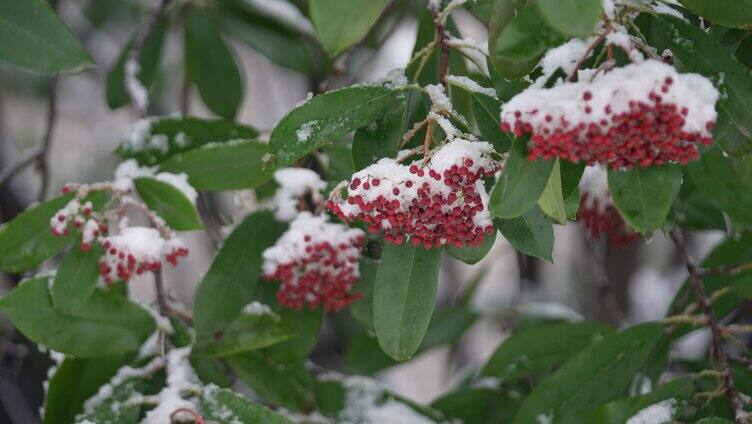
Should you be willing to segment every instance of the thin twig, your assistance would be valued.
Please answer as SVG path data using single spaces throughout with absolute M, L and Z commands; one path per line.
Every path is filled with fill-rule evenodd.
M 711 355 L 716 358 L 723 376 L 722 382 L 725 393 L 729 396 L 734 412 L 736 423 L 742 424 L 742 418 L 739 413 L 743 410 L 743 404 L 739 393 L 735 385 L 729 364 L 728 358 L 723 348 L 722 344 L 724 335 L 714 311 L 701 277 L 694 263 L 688 254 L 684 238 L 678 231 L 674 230 L 670 232 L 670 236 L 676 247 L 681 259 L 684 263 L 687 270 L 690 275 L 690 281 L 693 289 L 698 298 L 698 303 L 707 317 L 711 331 L 712 337 Z
M 58 76 L 52 77 L 50 88 L 50 94 L 48 102 L 48 111 L 45 130 L 37 159 L 37 166 L 39 170 L 41 179 L 38 197 L 39 202 L 44 200 L 47 192 L 50 178 L 49 169 L 47 162 L 47 156 L 51 145 L 54 128 L 57 116 L 57 102 Z
M 445 28 L 441 18 L 439 10 L 429 7 L 434 20 L 436 31 L 435 39 L 438 44 L 440 52 L 439 65 L 439 80 L 443 85 L 447 85 L 445 81 L 448 74 L 449 62 L 449 47 L 448 43 L 449 37 L 445 30 Z
M 752 270 L 752 262 L 743 264 L 731 266 L 721 266 L 710 268 L 706 268 L 698 269 L 698 274 L 702 277 L 712 276 L 719 275 L 729 275 L 733 276 L 746 271 Z
M 154 278 L 156 294 L 156 298 L 160 314 L 165 317 L 170 309 L 167 303 L 162 271 L 161 269 L 154 272 Z

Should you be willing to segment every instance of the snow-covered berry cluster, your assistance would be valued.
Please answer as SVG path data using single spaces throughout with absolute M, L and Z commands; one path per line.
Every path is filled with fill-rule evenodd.
M 176 267 L 179 258 L 187 256 L 188 250 L 181 240 L 177 238 L 165 239 L 159 231 L 153 228 L 138 226 L 122 228 L 117 234 L 102 238 L 101 242 L 104 252 L 99 262 L 99 271 L 105 282 L 110 283 L 117 280 L 127 281 L 134 275 L 140 275 L 146 272 L 156 272 L 161 268 L 163 260 Z
M 620 215 L 615 207 L 608 188 L 607 178 L 605 169 L 600 166 L 587 167 L 580 183 L 580 205 L 578 213 L 578 219 L 586 229 L 590 238 L 595 240 L 605 236 L 613 247 L 625 246 L 639 239 L 640 235 L 631 228 Z
M 280 286 L 277 295 L 278 302 L 285 307 L 300 310 L 305 306 L 314 309 L 322 305 L 328 311 L 337 311 L 361 298 L 363 294 L 351 291 L 359 278 L 359 268 L 358 263 L 365 238 L 365 232 L 341 224 L 328 222 L 327 216 L 317 216 L 305 211 L 299 213 L 291 223 L 289 228 L 277 241 L 274 245 L 263 252 L 263 278 L 269 281 L 280 281 Z
M 50 230 L 53 235 L 58 236 L 65 236 L 69 235 L 72 228 L 82 231 L 81 232 L 82 241 L 80 247 L 84 251 L 89 251 L 97 236 L 108 231 L 107 224 L 98 220 L 92 215 L 93 211 L 93 204 L 89 201 L 83 201 L 76 197 L 70 201 L 61 209 L 54 214 L 50 221 Z M 72 187 L 66 185 L 62 190 L 64 194 L 70 193 Z
M 502 130 L 518 136 L 530 134 L 529 159 L 558 157 L 571 161 L 605 165 L 615 169 L 628 169 L 674 162 L 685 164 L 700 157 L 697 146 L 712 144 L 712 131 L 717 117 L 715 106 L 719 93 L 708 79 L 698 74 L 680 74 L 670 65 L 653 59 L 611 70 L 591 81 L 566 82 L 550 88 L 530 87 L 505 104 L 501 112 Z
M 341 219 L 348 222 L 360 220 L 366 223 L 370 233 L 384 232 L 384 239 L 395 244 L 401 244 L 408 240 L 414 245 L 429 248 L 450 244 L 458 247 L 467 246 L 480 246 L 485 236 L 492 233 L 494 229 L 488 207 L 487 194 L 481 178 L 491 176 L 499 169 L 499 162 L 493 158 L 494 148 L 487 142 L 475 142 L 457 138 L 437 149 L 426 163 L 416 162 L 409 165 L 403 165 L 392 159 L 384 159 L 354 174 L 348 184 L 348 194 L 346 198 L 333 198 L 326 206 Z

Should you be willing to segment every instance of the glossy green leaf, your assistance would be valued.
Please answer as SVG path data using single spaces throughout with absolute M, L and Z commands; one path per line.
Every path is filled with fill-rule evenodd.
M 95 66 L 93 60 L 83 49 L 74 35 L 61 20 L 47 2 L 43 0 L 0 0 L 0 59 L 20 67 L 46 73 L 71 73 Z
M 248 313 L 244 311 L 221 331 L 215 334 L 198 336 L 194 344 L 194 351 L 197 355 L 206 356 L 224 356 L 236 353 L 263 348 L 280 342 L 290 337 L 294 331 L 291 323 L 274 312 L 264 313 Z
M 574 323 L 554 323 L 537 326 L 514 334 L 503 342 L 492 355 L 481 371 L 484 376 L 496 377 L 506 381 L 535 376 L 539 373 L 549 371 L 559 366 L 593 342 L 600 340 L 605 336 L 614 333 L 612 329 L 605 325 L 593 322 L 582 321 Z
M 237 376 L 248 384 L 258 396 L 267 401 L 295 411 L 306 411 L 312 408 L 314 401 L 314 395 L 312 390 L 314 383 L 313 378 L 307 370 L 304 363 L 291 364 L 283 365 L 272 360 L 257 352 L 250 351 L 240 354 L 226 357 L 226 361 Z
M 520 11 L 518 15 L 509 23 L 499 35 L 494 44 L 494 49 L 491 54 L 495 57 L 514 63 L 524 63 L 535 60 L 543 54 L 547 49 L 563 42 L 564 38 L 550 27 L 535 7 L 529 6 Z
M 86 359 L 66 357 L 49 381 L 45 399 L 43 424 L 52 424 L 73 422 L 75 416 L 83 411 L 84 402 L 96 394 L 101 386 L 108 382 L 120 367 L 125 364 L 125 355 L 117 355 Z
M 716 417 L 710 417 L 708 418 L 704 418 L 699 420 L 694 423 L 696 424 L 733 424 L 733 421 L 724 418 Z
M 685 173 L 686 177 L 683 183 L 674 208 L 675 222 L 681 227 L 692 230 L 700 230 L 715 229 L 726 230 L 726 225 L 725 218 L 723 213 L 715 202 L 709 198 L 705 191 L 696 186 L 692 172 L 687 167 Z
M 185 21 L 185 62 L 186 70 L 190 79 L 196 86 L 205 105 L 217 115 L 229 119 L 233 119 L 242 101 L 244 92 L 240 71 L 231 51 L 221 36 L 216 18 L 210 11 L 198 9 L 192 12 Z
M 281 424 L 291 424 L 294 422 L 264 406 L 254 403 L 244 396 L 227 389 L 222 389 L 214 385 L 210 385 L 203 388 L 199 402 L 203 418 L 220 423 L 248 423 Z
M 166 221 L 167 224 L 172 228 L 179 231 L 186 231 L 203 229 L 203 225 L 193 201 L 189 199 L 185 193 L 175 186 L 168 182 L 150 177 L 138 177 L 133 180 L 137 192 L 139 196 L 149 208 Z
M 486 140 L 492 144 L 497 152 L 506 152 L 510 150 L 513 140 L 507 133 L 500 131 L 500 119 L 499 115 L 501 107 L 501 103 L 496 98 L 480 93 L 472 93 L 472 105 L 474 118 L 481 136 Z
M 565 38 L 580 37 L 585 37 L 591 35 L 594 31 L 603 11 L 601 1 L 599 0 L 536 0 L 533 4 L 541 16 L 550 27 Z
M 520 404 L 519 393 L 510 394 L 494 388 L 478 387 L 471 387 L 457 390 L 446 394 L 432 402 L 431 406 L 441 412 L 449 418 L 460 420 L 464 424 L 511 423 Z
M 54 236 L 50 230 L 50 220 L 57 211 L 62 208 L 73 198 L 72 194 L 58 197 L 28 209 L 17 216 L 11 221 L 0 228 L 0 270 L 5 272 L 18 273 L 35 267 L 70 244 L 73 237 L 69 236 L 61 237 Z
M 267 211 L 260 211 L 249 216 L 235 229 L 225 241 L 195 293 L 194 321 L 197 337 L 213 334 L 222 330 L 239 316 L 243 307 L 251 301 L 259 283 L 261 273 L 262 251 L 271 246 L 284 231 L 284 226 L 276 221 L 272 213 Z
M 137 122 L 128 129 L 124 138 L 117 150 L 117 154 L 124 159 L 134 158 L 142 165 L 154 165 L 162 162 L 176 154 L 204 146 L 208 148 L 222 144 L 231 144 L 240 143 L 240 139 L 251 139 L 258 136 L 259 132 L 253 128 L 224 120 L 174 116 L 161 116 L 148 118 Z
M 409 359 L 416 352 L 424 337 L 435 305 L 441 254 L 439 249 L 427 250 L 421 247 L 401 246 L 385 244 L 382 251 L 381 262 L 378 269 L 374 289 L 374 324 L 379 343 L 384 351 L 397 360 Z
M 553 261 L 553 252 L 554 236 L 553 227 L 551 222 L 540 209 L 536 207 L 519 217 L 508 219 L 495 219 L 494 224 L 509 243 L 516 249 L 521 252 L 530 256 L 540 257 L 549 261 Z
M 239 140 L 232 142 L 207 145 L 174 156 L 159 165 L 161 170 L 174 173 L 187 173 L 190 185 L 199 190 L 236 190 L 255 187 L 271 178 L 274 169 L 266 168 L 263 160 L 268 151 L 268 147 L 263 143 L 253 140 Z
M 518 79 L 529 73 L 537 65 L 540 53 L 536 57 L 524 60 L 511 60 L 506 57 L 505 50 L 509 48 L 506 41 L 502 42 L 502 35 L 525 6 L 528 0 L 496 0 L 490 15 L 489 28 L 489 36 L 488 43 L 491 62 L 496 72 L 500 73 L 504 78 L 511 79 Z M 513 27 L 510 31 L 514 33 L 519 33 L 519 29 Z M 517 42 L 521 42 L 521 38 L 518 35 Z M 510 35 L 503 35 L 504 39 Z
M 491 210 L 494 216 L 500 218 L 513 218 L 521 216 L 531 210 L 542 194 L 547 184 L 555 164 L 554 160 L 547 161 L 540 159 L 533 161 L 527 160 L 526 139 L 516 139 L 511 149 L 504 170 L 492 190 L 489 201 Z
M 752 25 L 752 0 L 679 0 L 680 3 L 697 15 L 721 25 L 735 27 L 748 27 Z
M 391 100 L 392 104 L 382 110 L 380 115 L 370 124 L 360 128 L 355 131 L 352 144 L 352 156 L 356 170 L 360 170 L 382 158 L 389 157 L 395 157 L 399 149 L 404 131 L 406 106 L 406 97 L 395 97 Z
M 321 43 L 330 54 L 337 54 L 347 49 L 365 37 L 377 20 L 387 0 L 349 0 L 345 2 L 338 0 L 310 0 L 309 5 L 309 13 Z
M 559 159 L 556 159 L 548 181 L 543 192 L 538 200 L 538 205 L 544 213 L 555 220 L 560 224 L 566 224 L 567 220 L 567 215 L 565 201 L 562 184 L 562 178 Z
M 280 121 L 272 132 L 269 144 L 270 150 L 275 157 L 278 165 L 288 165 L 316 148 L 321 147 L 347 135 L 358 128 L 371 124 L 383 114 L 384 110 L 391 105 L 394 99 L 406 95 L 403 91 L 390 89 L 383 86 L 370 85 L 372 86 L 354 86 L 328 92 L 315 97 L 292 110 Z
M 374 330 L 373 315 L 373 305 L 374 287 L 378 268 L 378 264 L 370 259 L 361 258 L 359 265 L 360 278 L 354 289 L 362 294 L 361 300 L 354 303 L 350 306 L 350 310 L 356 319 L 365 327 L 370 330 Z
M 133 351 L 139 348 L 142 343 L 155 329 L 155 323 L 151 316 L 145 309 L 113 291 L 97 288 L 85 303 L 72 312 L 66 313 L 59 311 L 53 307 L 49 288 L 50 282 L 48 277 L 40 277 L 24 281 L 0 301 L 0 306 L 7 314 L 17 329 L 34 342 L 63 353 L 81 357 L 104 356 Z
M 591 344 L 568 361 L 558 370 L 539 384 L 526 399 L 517 415 L 516 422 L 520 424 L 539 423 L 542 416 L 555 423 L 580 423 L 579 419 L 583 413 L 619 397 L 628 389 L 632 380 L 659 342 L 663 333 L 662 324 L 648 323 L 632 327 L 615 334 L 606 335 L 602 340 Z
M 162 55 L 164 40 L 168 25 L 168 20 L 164 18 L 158 20 L 153 31 L 149 35 L 140 56 L 140 70 L 138 77 L 144 87 L 150 89 L 156 80 L 157 72 Z M 125 63 L 129 58 L 132 50 L 133 40 L 133 36 L 131 39 L 124 47 L 117 61 L 109 72 L 107 76 L 105 91 L 106 100 L 109 107 L 113 109 L 123 106 L 130 103 L 131 99 L 126 89 L 125 80 Z
M 645 168 L 637 168 L 626 171 L 608 170 L 608 184 L 615 206 L 627 223 L 636 230 L 644 234 L 659 229 L 666 219 L 667 215 L 679 192 L 682 182 L 682 174 L 679 165 L 664 165 Z
M 726 152 L 733 155 L 741 155 L 752 152 L 752 72 L 703 30 L 678 18 L 662 14 L 656 23 L 662 40 L 669 45 L 674 55 L 690 70 L 709 77 L 721 94 L 716 108 L 719 114 L 718 121 L 714 134 L 717 141 Z
M 94 291 L 99 273 L 98 262 L 103 253 L 103 249 L 99 243 L 93 243 L 89 251 L 83 252 L 78 241 L 70 250 L 60 263 L 55 276 L 51 292 L 53 305 L 63 312 L 72 312 L 86 302 Z
M 467 264 L 475 264 L 481 261 L 486 256 L 493 246 L 496 239 L 496 230 L 490 235 L 485 236 L 482 246 L 474 247 L 467 246 L 458 248 L 453 245 L 449 245 L 446 247 L 446 251 L 449 255 L 458 260 Z

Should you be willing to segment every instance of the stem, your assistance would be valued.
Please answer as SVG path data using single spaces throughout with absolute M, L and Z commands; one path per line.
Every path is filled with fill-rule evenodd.
M 687 270 L 690 275 L 690 281 L 693 289 L 698 298 L 698 303 L 707 317 L 712 335 L 711 356 L 715 356 L 723 376 L 722 381 L 723 385 L 723 389 L 730 399 L 734 410 L 735 422 L 738 424 L 742 424 L 742 418 L 739 413 L 743 411 L 743 406 L 740 395 L 734 383 L 729 364 L 728 358 L 723 348 L 722 344 L 724 335 L 714 311 L 698 270 L 689 256 L 684 239 L 678 231 L 674 230 L 669 235 L 676 246 L 681 259 L 684 263 Z
M 41 202 L 45 199 L 48 188 L 50 178 L 49 173 L 49 168 L 47 162 L 47 157 L 51 144 L 53 131 L 57 116 L 57 102 L 58 76 L 52 77 L 50 88 L 50 96 L 48 102 L 48 110 L 45 131 L 42 139 L 42 143 L 37 160 L 37 164 L 40 174 L 41 181 L 38 196 L 38 201 Z
M 431 8 L 430 10 L 435 22 L 436 32 L 435 38 L 438 44 L 440 50 L 439 67 L 439 81 L 446 86 L 446 76 L 448 75 L 449 57 L 448 34 L 446 33 L 444 25 L 441 18 L 439 10 Z
M 596 242 L 588 237 L 586 237 L 585 243 L 591 259 L 592 269 L 599 292 L 599 296 L 601 308 L 605 309 L 605 312 L 612 324 L 618 325 L 623 322 L 624 316 L 609 279 L 604 264 L 604 257 L 602 247 L 596 244 Z
M 162 268 L 154 272 L 154 278 L 156 293 L 156 298 L 160 314 L 165 317 L 170 310 L 167 304 L 165 291 L 163 277 Z

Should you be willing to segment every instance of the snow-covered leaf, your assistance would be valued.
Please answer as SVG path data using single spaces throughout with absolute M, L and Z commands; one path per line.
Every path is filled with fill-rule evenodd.
M 136 159 L 140 165 L 154 165 L 162 162 L 176 154 L 184 152 L 203 146 L 216 146 L 227 143 L 231 145 L 239 142 L 235 140 L 245 140 L 255 138 L 260 133 L 253 128 L 224 120 L 208 119 L 174 116 L 164 116 L 162 117 L 152 117 L 140 120 L 130 126 L 116 152 L 123 159 Z
M 197 337 L 210 336 L 223 329 L 240 315 L 244 306 L 251 301 L 259 283 L 261 273 L 262 251 L 272 245 L 284 231 L 284 226 L 276 221 L 270 211 L 261 211 L 251 215 L 242 222 L 225 241 L 197 290 L 195 296 L 194 319 Z
M 516 418 L 517 423 L 539 423 L 543 419 L 558 423 L 581 423 L 580 418 L 584 412 L 615 399 L 624 394 L 636 374 L 658 344 L 663 334 L 663 324 L 647 323 L 631 327 L 618 333 L 606 335 L 603 339 L 591 344 L 568 361 L 558 370 L 538 384 L 524 402 Z
M 0 0 L 0 59 L 20 67 L 46 73 L 72 73 L 95 66 L 93 60 L 83 49 L 74 35 L 59 18 L 54 10 L 43 0 L 28 0 L 24 1 L 8 0 Z
M 139 196 L 149 208 L 163 218 L 170 227 L 179 231 L 186 231 L 203 229 L 203 225 L 193 202 L 180 188 L 175 186 L 169 182 L 150 177 L 138 177 L 133 180 L 134 185 Z
M 669 164 L 661 166 L 654 166 L 646 168 L 637 168 L 626 171 L 620 171 L 608 170 L 608 185 L 616 208 L 630 226 L 641 233 L 648 233 L 661 227 L 679 192 L 682 182 L 682 172 L 678 165 Z
M 582 417 L 582 424 L 610 424 L 662 422 L 670 422 L 678 410 L 691 399 L 695 392 L 693 377 L 684 377 L 671 380 L 649 392 L 643 395 L 619 399 L 608 403 L 598 408 L 594 412 Z
M 547 372 L 559 366 L 593 342 L 602 339 L 605 335 L 613 333 L 612 329 L 599 323 L 583 321 L 574 323 L 555 323 L 537 326 L 514 334 L 503 342 L 492 355 L 483 368 L 482 375 L 490 377 L 496 377 L 506 381 L 535 376 L 540 373 Z
M 387 0 L 349 0 L 345 2 L 338 0 L 311 0 L 309 6 L 309 12 L 320 41 L 326 50 L 333 55 L 338 54 L 347 49 L 362 39 L 376 22 Z
M 374 324 L 379 343 L 384 351 L 397 360 L 406 360 L 413 356 L 423 340 L 435 306 L 440 260 L 440 249 L 427 250 L 422 247 L 404 246 L 384 244 L 380 264 L 377 272 L 374 289 Z
M 209 385 L 204 388 L 200 399 L 200 405 L 203 418 L 222 424 L 239 423 L 292 424 L 292 421 L 266 407 L 253 402 L 245 397 L 227 389 L 222 389 L 214 385 Z
M 269 146 L 278 166 L 288 165 L 317 148 L 329 144 L 359 128 L 370 124 L 380 117 L 386 108 L 390 107 L 394 99 L 405 95 L 404 91 L 392 89 L 382 86 L 374 85 L 370 86 L 353 86 L 333 91 L 314 97 L 291 111 L 279 122 L 272 133 Z
M 34 342 L 47 346 L 54 350 L 79 357 L 104 356 L 133 351 L 139 348 L 141 344 L 155 329 L 155 323 L 151 316 L 145 309 L 117 293 L 106 289 L 96 288 L 86 303 L 69 313 L 64 313 L 53 307 L 49 290 L 50 277 L 39 277 L 24 281 L 0 301 L 0 306 L 7 314 L 17 329 Z
M 231 51 L 220 34 L 217 19 L 212 10 L 203 9 L 199 8 L 191 12 L 185 21 L 185 62 L 186 70 L 191 81 L 195 84 L 204 103 L 216 115 L 232 120 L 235 116 L 242 101 L 244 92 L 240 71 Z

